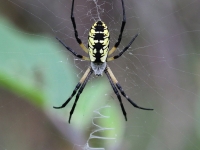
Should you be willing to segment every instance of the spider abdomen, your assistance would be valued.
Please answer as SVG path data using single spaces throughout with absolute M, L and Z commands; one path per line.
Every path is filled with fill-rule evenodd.
M 98 21 L 94 23 L 94 24 L 91 28 L 89 34 L 88 41 L 88 45 L 89 55 L 91 62 L 96 63 L 102 63 L 106 62 L 107 57 L 109 49 L 109 32 L 107 27 L 104 22 L 100 21 Z

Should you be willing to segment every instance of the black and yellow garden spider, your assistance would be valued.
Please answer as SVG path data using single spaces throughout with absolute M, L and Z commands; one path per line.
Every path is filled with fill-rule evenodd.
M 68 122 L 70 123 L 71 118 L 76 106 L 78 99 L 90 77 L 93 72 L 98 76 L 101 76 L 104 72 L 107 76 L 114 91 L 120 103 L 121 109 L 125 118 L 126 122 L 127 120 L 126 112 L 125 110 L 122 102 L 121 97 L 118 91 L 118 89 L 121 93 L 134 107 L 145 110 L 152 110 L 154 109 L 144 108 L 139 106 L 130 99 L 125 93 L 115 77 L 111 70 L 107 65 L 107 61 L 111 61 L 120 57 L 131 45 L 138 35 L 138 34 L 135 35 L 130 42 L 119 54 L 112 57 L 107 57 L 110 56 L 116 50 L 119 45 L 121 41 L 124 28 L 124 27 L 126 23 L 126 18 L 124 5 L 124 1 L 122 0 L 121 0 L 123 12 L 123 20 L 121 26 L 120 33 L 117 41 L 111 50 L 109 50 L 109 46 L 110 38 L 108 29 L 104 22 L 100 20 L 94 23 L 90 30 L 88 38 L 88 48 L 85 47 L 81 40 L 78 36 L 78 32 L 77 32 L 75 20 L 73 12 L 74 8 L 74 0 L 72 0 L 71 16 L 71 20 L 73 25 L 75 36 L 76 39 L 80 46 L 89 56 L 90 57 L 83 56 L 78 54 L 69 47 L 64 44 L 61 40 L 57 38 L 58 41 L 68 50 L 74 55 L 79 58 L 85 60 L 90 61 L 91 63 L 90 67 L 88 68 L 76 86 L 72 94 L 71 95 L 62 106 L 58 107 L 53 107 L 56 109 L 64 108 L 69 102 L 76 93 L 78 89 L 78 91 L 73 106 L 70 112 L 69 120 Z

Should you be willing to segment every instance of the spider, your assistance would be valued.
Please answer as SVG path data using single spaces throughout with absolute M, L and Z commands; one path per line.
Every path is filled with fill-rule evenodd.
M 78 54 L 73 50 L 69 47 L 64 44 L 59 38 L 56 38 L 63 46 L 75 56 L 81 59 L 86 60 L 91 62 L 91 64 L 82 77 L 76 86 L 71 95 L 60 107 L 52 107 L 56 109 L 64 108 L 70 101 L 76 93 L 78 89 L 78 92 L 76 96 L 75 101 L 70 112 L 70 114 L 68 122 L 70 123 L 71 118 L 76 106 L 76 104 L 84 88 L 93 72 L 94 72 L 94 74 L 98 76 L 102 76 L 103 72 L 105 73 L 108 78 L 111 85 L 119 101 L 123 115 L 124 115 L 126 122 L 127 118 L 125 109 L 122 102 L 121 97 L 118 91 L 119 90 L 124 97 L 135 107 L 139 109 L 148 110 L 152 110 L 154 109 L 144 108 L 139 106 L 130 99 L 125 93 L 115 77 L 111 70 L 107 65 L 107 62 L 119 58 L 131 45 L 134 41 L 138 35 L 138 34 L 135 35 L 127 46 L 118 54 L 112 57 L 107 57 L 110 56 L 116 50 L 119 45 L 121 41 L 124 28 L 124 27 L 126 23 L 126 18 L 124 5 L 124 1 L 122 0 L 121 0 L 123 12 L 123 18 L 122 22 L 119 36 L 117 41 L 113 47 L 109 51 L 109 46 L 110 38 L 108 28 L 105 23 L 100 20 L 94 23 L 89 32 L 88 41 L 88 47 L 87 49 L 78 36 L 78 32 L 76 28 L 75 18 L 73 13 L 74 7 L 74 0 L 72 0 L 71 13 L 71 19 L 73 26 L 76 40 L 80 46 L 89 56 L 90 57 L 83 56 Z

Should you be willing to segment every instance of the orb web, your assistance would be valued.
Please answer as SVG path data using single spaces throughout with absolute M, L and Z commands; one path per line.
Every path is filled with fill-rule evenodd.
M 75 99 L 72 99 L 68 106 L 62 110 L 54 110 L 52 107 L 63 103 L 69 96 L 89 65 L 88 61 L 83 61 L 75 57 L 57 42 L 55 37 L 59 37 L 64 43 L 80 54 L 86 55 L 78 45 L 74 36 L 74 32 L 70 17 L 71 11 L 71 1 L 61 0 L 57 1 L 35 0 L 2 0 L 1 5 L 1 40 L 0 44 L 1 62 L 1 84 L 0 117 L 2 121 L 0 126 L 2 134 L 0 142 L 1 149 L 31 149 L 31 143 L 36 137 L 40 137 L 36 149 L 62 149 L 63 144 L 71 145 L 70 149 L 138 149 L 145 150 L 156 149 L 169 150 L 174 149 L 178 150 L 188 149 L 199 150 L 199 144 L 199 86 L 199 39 L 200 23 L 198 18 L 199 10 L 199 4 L 198 0 L 190 1 L 164 1 L 146 0 L 138 1 L 124 0 L 126 12 L 126 24 L 120 46 L 116 50 L 115 54 L 119 53 L 129 42 L 136 33 L 140 34 L 124 55 L 108 64 L 126 93 L 134 102 L 143 107 L 154 108 L 153 112 L 139 110 L 133 107 L 126 99 L 122 97 L 123 103 L 127 113 L 128 122 L 124 120 L 117 98 L 112 89 L 106 76 L 99 78 L 92 76 L 81 95 L 72 118 L 72 124 L 67 124 L 69 113 Z M 83 43 L 87 46 L 88 33 L 93 23 L 98 20 L 104 21 L 108 26 L 110 33 L 110 49 L 118 39 L 122 20 L 122 8 L 120 0 L 113 0 L 109 1 L 103 0 L 75 0 L 74 14 L 79 35 Z M 94 143 L 90 143 L 92 138 L 98 138 Z M 111 136 L 107 134 L 108 128 L 112 132 Z M 27 122 L 33 122 L 37 124 L 32 126 Z M 38 134 L 34 127 L 40 129 Z M 104 110 L 109 111 L 104 116 Z M 54 146 L 47 146 L 49 142 Z M 48 141 L 56 141 L 55 144 Z M 16 137 L 22 135 L 20 139 Z M 44 136 L 35 136 L 40 134 Z

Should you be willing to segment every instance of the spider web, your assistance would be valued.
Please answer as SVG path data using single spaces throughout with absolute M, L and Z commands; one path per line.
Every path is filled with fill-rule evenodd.
M 0 8 L 1 16 L 0 23 L 1 43 L 0 41 L 1 65 L 0 84 L 1 89 L 0 110 L 0 149 L 7 150 L 14 150 L 23 149 L 27 150 L 64 149 L 107 149 L 112 150 L 123 149 L 130 150 L 134 149 L 147 150 L 199 150 L 200 129 L 199 114 L 199 87 L 200 83 L 199 62 L 199 40 L 200 22 L 199 18 L 200 2 L 196 0 L 190 1 L 183 0 L 169 1 L 143 0 L 138 1 L 124 0 L 126 12 L 126 24 L 121 43 L 115 54 L 121 51 L 129 42 L 135 34 L 140 34 L 125 54 L 118 59 L 108 63 L 125 92 L 134 102 L 140 106 L 154 109 L 154 111 L 144 111 L 135 108 L 122 96 L 123 103 L 127 113 L 128 121 L 125 122 L 118 100 L 112 89 L 106 76 L 98 77 L 92 76 L 80 97 L 70 124 L 68 124 L 69 112 L 73 104 L 74 98 L 65 109 L 56 110 L 51 107 L 60 105 L 68 98 L 90 63 L 76 58 L 63 48 L 54 37 L 58 37 L 71 48 L 79 54 L 86 55 L 76 42 L 70 17 L 71 9 L 71 1 L 61 0 L 57 1 L 37 0 L 2 0 Z M 122 18 L 121 0 L 75 0 L 74 13 L 78 31 L 83 43 L 87 46 L 88 33 L 92 24 L 98 20 L 104 21 L 108 26 L 110 33 L 111 48 L 117 40 L 120 30 Z

